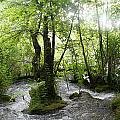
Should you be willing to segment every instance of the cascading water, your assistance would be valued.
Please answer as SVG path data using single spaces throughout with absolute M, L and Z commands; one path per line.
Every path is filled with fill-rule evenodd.
M 68 105 L 62 109 L 53 113 L 42 115 L 30 115 L 21 111 L 27 109 L 30 101 L 30 97 L 29 93 L 30 87 L 31 87 L 29 83 L 23 82 L 14 85 L 8 90 L 8 94 L 11 94 L 15 96 L 15 101 L 5 105 L 3 104 L 0 105 L 0 120 L 114 120 L 110 110 L 107 105 L 109 101 L 115 95 L 112 93 L 97 93 L 93 92 L 88 89 L 80 89 L 84 94 L 81 96 L 79 100 L 71 101 L 69 98 L 70 94 L 74 93 L 75 92 L 79 92 L 79 87 L 76 85 L 71 83 L 66 83 L 68 82 L 61 80 L 57 80 L 58 86 L 58 92 L 59 94 L 63 99 L 64 100 L 68 102 Z M 67 85 L 68 84 L 69 88 L 69 91 Z M 84 93 L 88 93 L 91 95 L 86 94 Z

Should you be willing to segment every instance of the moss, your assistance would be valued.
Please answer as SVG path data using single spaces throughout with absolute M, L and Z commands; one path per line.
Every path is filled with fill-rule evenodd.
M 60 99 L 62 98 L 58 96 L 54 96 L 56 97 L 53 99 L 49 99 L 46 94 L 46 91 L 44 83 L 42 84 L 40 84 L 35 87 L 31 89 L 30 93 L 31 99 L 29 106 L 29 110 L 30 114 L 41 114 L 50 112 L 54 110 L 57 110 L 67 105 L 66 104 L 66 103 Z
M 113 110 L 118 109 L 116 108 L 120 107 L 120 95 L 118 95 L 112 100 L 111 105 Z
M 120 120 L 120 107 L 118 107 L 115 111 L 115 120 Z
M 29 111 L 31 114 L 39 114 L 48 113 L 54 110 L 57 110 L 62 108 L 66 106 L 66 103 L 64 101 L 60 100 L 57 100 L 53 102 L 46 104 L 48 103 L 41 103 L 38 101 L 32 101 L 30 102 Z
M 77 98 L 80 97 L 80 94 L 76 92 L 72 94 L 69 96 L 69 99 L 73 99 L 77 97 Z
M 115 120 L 120 120 L 120 95 L 116 95 L 118 96 L 112 100 L 111 106 L 113 111 L 115 115 Z
M 109 90 L 109 86 L 107 85 L 98 85 L 95 87 L 95 91 L 100 92 L 106 91 Z
M 0 103 L 9 102 L 11 98 L 9 95 L 0 95 Z

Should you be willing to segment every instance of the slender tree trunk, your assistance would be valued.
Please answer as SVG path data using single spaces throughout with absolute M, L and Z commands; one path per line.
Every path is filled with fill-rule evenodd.
M 82 49 L 84 60 L 86 67 L 87 72 L 89 77 L 90 82 L 90 86 L 93 87 L 94 87 L 94 80 L 92 78 L 91 71 L 90 73 L 90 68 L 88 64 L 87 59 L 85 53 L 84 44 L 83 43 L 82 34 L 81 30 L 80 23 L 79 10 L 78 13 L 78 24 L 79 22 L 78 29 L 80 41 L 80 43 L 82 47 Z M 78 5 L 78 9 L 80 4 L 80 2 Z
M 52 27 L 52 46 L 51 44 L 52 48 L 51 52 L 52 58 L 52 63 L 53 65 L 51 66 L 54 66 L 54 61 L 55 47 L 55 31 L 54 18 L 53 14 L 51 13 L 51 17 Z M 52 12 L 52 1 L 50 1 L 51 12 Z
M 54 98 L 56 95 L 54 85 L 54 81 L 53 70 L 52 61 L 53 57 L 52 59 L 51 49 L 51 45 L 50 38 L 48 38 L 48 17 L 46 16 L 44 16 L 44 21 L 43 26 L 44 24 L 43 29 L 43 34 L 44 48 L 44 60 L 45 74 L 45 86 L 47 90 L 47 95 L 48 99 L 54 99 Z
M 52 59 L 52 65 L 54 68 L 54 60 L 55 48 L 55 29 L 53 24 L 52 29 L 53 30 L 52 37 L 52 49 L 51 53 Z M 53 68 L 52 67 L 52 69 L 53 69 Z
M 66 41 L 65 47 L 64 50 L 56 66 L 56 70 L 55 70 L 55 76 L 57 73 L 59 66 L 63 58 L 66 51 L 67 50 L 68 42 L 69 42 L 70 36 L 71 35 L 72 29 L 73 28 L 73 19 L 71 24 L 70 31 L 67 40 Z M 74 18 L 73 18 L 74 19 Z
M 110 84 L 111 86 L 112 74 L 111 76 L 112 72 L 112 55 L 111 57 L 110 52 L 109 48 L 110 50 L 109 46 L 110 48 L 109 43 L 109 34 L 107 28 L 105 28 L 106 30 L 106 60 L 105 60 L 107 67 L 107 80 L 108 84 Z M 106 16 L 108 19 L 108 1 L 107 3 Z M 106 24 L 108 24 L 108 22 L 106 19 Z
M 95 0 L 96 5 L 96 9 L 98 22 L 98 26 L 99 40 L 99 45 L 100 51 L 101 65 L 101 70 L 100 70 L 103 77 L 104 73 L 104 61 L 103 57 L 104 59 L 103 52 L 103 43 L 101 42 L 103 42 L 101 29 L 100 26 L 99 16 L 98 9 L 97 0 Z
M 73 40 L 71 40 L 71 46 L 72 46 L 71 54 L 72 53 L 72 62 L 74 64 L 75 61 L 75 66 L 73 66 L 73 75 L 74 75 L 74 81 L 73 82 L 78 82 L 78 77 L 79 77 L 77 72 L 79 72 L 79 75 L 80 75 L 80 73 L 78 68 L 77 55 L 76 56 L 75 50 L 73 45 Z M 75 57 L 75 58 L 74 57 Z M 75 60 L 74 60 L 75 59 Z
M 37 33 L 35 33 L 31 32 L 31 36 L 34 48 L 35 51 L 34 56 L 32 62 L 33 70 L 34 78 L 36 81 L 39 75 L 40 63 L 40 58 L 41 48 L 38 42 L 37 37 Z
M 106 53 L 107 51 L 106 55 L 106 59 L 107 71 L 107 79 L 108 85 L 111 80 L 111 67 L 110 69 L 111 63 L 111 57 L 109 55 L 109 43 L 108 34 L 108 30 L 106 33 L 106 40 L 107 38 L 106 45 L 107 45 L 106 48 Z M 110 80 L 110 81 L 109 82 L 109 80 Z
M 93 40 L 91 39 L 90 39 L 92 43 L 92 46 L 96 60 L 96 62 L 98 65 L 98 69 L 100 69 L 99 59 L 98 59 L 95 48 Z M 91 33 L 91 38 L 93 37 L 93 33 Z M 93 30 L 89 31 L 92 32 L 92 31 Z
M 92 75 L 91 75 L 89 66 L 87 60 L 85 53 L 85 51 L 83 43 L 81 31 L 80 24 L 79 25 L 79 29 L 80 41 L 82 48 L 82 49 L 84 60 L 86 67 L 87 72 L 90 80 L 90 84 L 92 88 L 94 85 L 94 80 L 92 79 Z
M 108 71 L 107 80 L 108 84 L 112 85 L 111 81 L 112 79 L 112 56 L 109 56 L 108 61 Z
M 108 57 L 109 53 L 108 54 L 109 50 L 108 52 L 109 48 L 109 40 L 108 31 L 106 31 L 106 40 L 107 38 L 106 45 L 106 53 L 107 51 L 106 56 L 106 63 L 108 61 Z
M 67 75 L 66 74 L 65 63 L 64 64 L 65 61 L 63 59 L 63 65 L 64 73 L 64 77 L 67 84 L 67 88 L 69 92 L 69 87 Z
M 34 31 L 30 30 L 30 32 L 32 40 L 33 46 L 35 51 L 34 56 L 32 62 L 33 69 L 34 79 L 37 80 L 38 78 L 39 76 L 40 78 L 40 61 L 41 47 L 38 42 L 37 38 L 38 36 L 41 23 L 42 18 L 42 14 L 41 12 L 40 17 L 38 21 L 38 25 L 36 30 Z M 35 0 L 36 6 L 37 4 L 38 6 L 38 10 L 40 6 L 39 6 L 40 5 L 42 4 L 37 1 L 39 0 Z

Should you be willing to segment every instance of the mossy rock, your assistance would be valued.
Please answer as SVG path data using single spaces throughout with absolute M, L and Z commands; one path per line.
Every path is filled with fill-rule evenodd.
M 113 110 L 118 109 L 116 108 L 120 108 L 120 95 L 117 96 L 117 97 L 112 100 L 111 105 Z
M 120 120 L 120 107 L 118 107 L 115 111 L 115 120 Z
M 0 95 L 0 103 L 9 102 L 11 99 L 12 98 L 8 95 Z
M 72 94 L 69 96 L 69 99 L 79 98 L 80 96 L 80 94 L 76 92 Z
M 118 96 L 112 100 L 111 105 L 113 111 L 115 115 L 115 120 L 120 120 L 120 95 L 116 95 Z
M 41 103 L 38 101 L 34 101 L 34 100 L 30 102 L 29 110 L 30 114 L 42 114 L 47 113 L 58 110 L 66 106 L 66 102 L 62 101 L 63 100 L 58 100 L 57 102 L 57 100 L 51 103 L 46 104 L 48 103 Z
M 97 85 L 95 88 L 96 93 L 97 92 L 101 92 L 105 91 L 110 90 L 110 87 L 107 85 Z
M 42 84 L 40 84 L 30 90 L 31 102 L 30 100 L 29 109 L 29 113 L 32 114 L 38 114 L 49 113 L 49 112 L 57 110 L 62 108 L 66 106 L 66 102 L 65 102 L 60 99 L 62 98 L 56 95 L 53 100 L 52 98 L 51 100 L 47 97 L 46 92 L 45 86 L 44 83 Z

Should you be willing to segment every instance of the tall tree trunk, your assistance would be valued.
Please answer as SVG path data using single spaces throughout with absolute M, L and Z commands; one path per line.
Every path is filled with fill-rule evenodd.
M 71 46 L 72 48 L 71 48 L 71 53 L 72 53 L 72 62 L 74 64 L 75 63 L 75 66 L 73 66 L 73 75 L 74 75 L 74 81 L 72 81 L 77 83 L 79 78 L 78 73 L 79 73 L 80 76 L 80 73 L 78 68 L 77 54 L 75 53 L 74 45 L 73 45 L 73 40 L 71 40 Z M 78 72 L 78 73 L 77 73 Z
M 43 26 L 44 24 L 43 29 L 43 34 L 44 48 L 44 60 L 45 74 L 45 84 L 47 91 L 47 95 L 48 99 L 54 99 L 54 98 L 56 95 L 54 85 L 54 79 L 52 61 L 53 57 L 52 59 L 51 49 L 51 45 L 50 38 L 48 38 L 48 17 L 46 16 L 44 16 L 44 21 Z
M 108 71 L 107 80 L 108 84 L 112 85 L 112 56 L 109 56 L 108 61 Z
M 52 67 L 54 67 L 54 54 L 55 54 L 55 25 L 54 25 L 54 16 L 53 16 L 53 13 L 51 13 L 50 17 L 51 16 L 51 22 L 52 22 L 52 45 L 51 46 L 52 47 L 52 50 L 51 50 L 52 61 L 51 62 L 52 62 Z M 50 8 L 51 8 L 51 12 L 52 12 L 52 1 L 50 1 Z M 53 68 L 52 69 L 53 69 Z
M 110 50 L 109 42 L 109 34 L 107 29 L 105 26 L 106 34 L 106 58 L 105 63 L 106 61 L 106 65 L 107 69 L 106 67 L 107 71 L 107 80 L 108 84 L 111 84 L 112 76 L 111 77 L 112 71 L 112 57 L 110 53 L 110 52 L 109 48 Z M 107 3 L 106 16 L 108 19 L 108 1 Z M 108 22 L 106 19 L 106 24 L 108 24 Z
M 68 46 L 68 44 L 72 30 L 73 26 L 73 23 L 74 17 L 73 17 L 71 25 L 69 34 L 66 40 L 66 41 L 65 45 L 64 50 L 56 66 L 54 67 L 56 67 L 55 74 L 56 75 L 60 64 L 63 58 Z
M 39 75 L 40 63 L 40 58 L 41 48 L 38 42 L 37 37 L 37 33 L 35 33 L 31 32 L 31 36 L 34 48 L 35 51 L 34 56 L 32 62 L 33 70 L 34 78 L 36 81 Z
M 98 69 L 100 69 L 99 59 L 98 59 L 95 48 L 93 40 L 91 39 L 88 40 L 91 40 L 92 44 L 92 46 L 96 60 L 96 62 L 98 65 Z M 93 33 L 92 32 L 94 31 L 90 30 L 92 31 L 88 31 L 91 32 L 91 38 L 93 37 Z
M 107 79 L 108 85 L 111 80 L 111 67 L 110 69 L 111 63 L 111 57 L 109 55 L 109 44 L 108 31 L 106 31 L 106 40 L 107 38 L 106 45 L 106 63 L 107 67 L 106 65 L 107 69 L 106 67 L 107 71 Z M 110 80 L 110 81 L 109 82 L 109 80 Z
M 88 64 L 87 59 L 85 53 L 84 45 L 83 42 L 81 30 L 80 25 L 79 23 L 79 29 L 80 41 L 82 48 L 82 49 L 84 60 L 86 67 L 87 72 L 89 77 L 91 87 L 94 87 L 94 79 L 93 81 L 92 76 L 90 72 L 90 68 Z
M 79 22 L 78 29 L 80 41 L 80 43 L 82 47 L 82 49 L 84 60 L 86 67 L 87 72 L 89 77 L 90 82 L 90 86 L 93 87 L 94 87 L 94 80 L 92 78 L 91 71 L 90 73 L 90 68 L 88 64 L 87 59 L 85 53 L 85 51 L 83 41 L 81 29 L 80 24 L 81 26 L 80 19 L 79 14 L 80 14 L 78 10 L 78 24 Z M 80 2 L 78 5 L 78 9 L 80 4 Z
M 30 32 L 32 40 L 33 46 L 35 51 L 34 56 L 32 62 L 33 69 L 34 79 L 37 80 L 38 78 L 39 76 L 40 78 L 40 61 L 41 47 L 38 42 L 37 38 L 39 34 L 39 31 L 41 23 L 42 18 L 42 14 L 41 12 L 40 17 L 38 21 L 38 25 L 36 30 L 34 31 L 30 30 Z M 35 0 L 35 2 L 38 7 L 39 10 L 40 5 L 42 8 L 42 4 L 41 6 L 42 3 L 39 3 L 38 0 Z
M 99 47 L 100 49 L 99 48 L 100 52 L 101 66 L 101 70 L 100 70 L 103 77 L 104 73 L 104 61 L 103 57 L 104 59 L 103 50 L 103 43 L 101 42 L 103 42 L 101 29 L 100 26 L 99 16 L 98 9 L 97 0 L 95 0 L 96 6 L 97 20 L 98 24 L 98 28 L 99 40 Z

